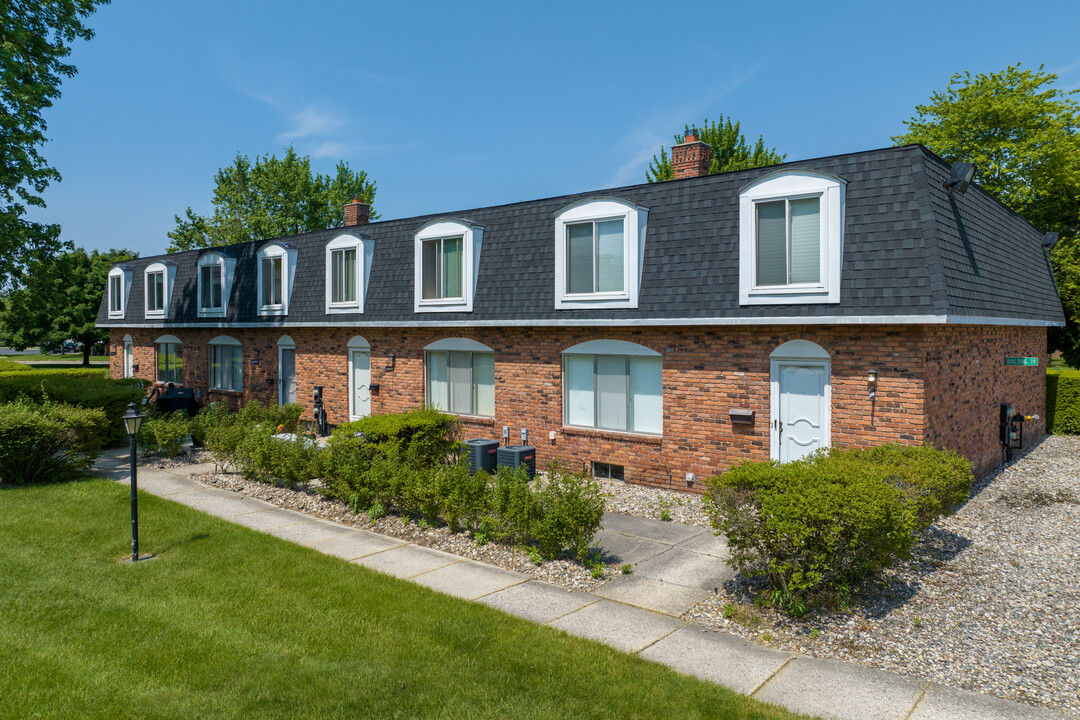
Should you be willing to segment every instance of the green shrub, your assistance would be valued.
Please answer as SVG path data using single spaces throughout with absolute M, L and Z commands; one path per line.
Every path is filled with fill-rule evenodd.
M 232 423 L 234 417 L 225 403 L 211 403 L 202 407 L 196 416 L 191 422 L 191 429 L 192 441 L 195 446 L 205 447 L 209 433 L 220 426 Z
M 296 404 L 277 405 L 274 401 L 267 406 L 253 399 L 236 413 L 232 413 L 222 404 L 205 408 L 196 416 L 193 425 L 193 443 L 196 439 L 203 445 L 224 465 L 240 466 L 241 446 L 249 436 L 256 434 L 268 436 L 280 432 L 296 433 L 303 407 Z M 259 452 L 255 446 L 249 446 L 245 451 L 249 457 Z M 251 472 L 260 473 L 259 465 L 251 465 Z
M 264 482 L 283 482 L 288 485 L 307 483 L 319 476 L 318 455 L 321 449 L 312 439 L 302 436 L 291 439 L 276 437 L 277 426 L 272 428 L 264 424 L 245 426 L 245 431 L 238 444 L 235 463 L 238 470 L 246 477 Z
M 569 473 L 555 461 L 547 469 L 545 482 L 537 493 L 537 520 L 535 528 L 535 536 L 541 551 L 546 557 L 555 558 L 565 549 L 573 551 L 579 559 L 585 560 L 592 539 L 600 526 L 606 504 L 598 484 L 584 470 L 576 474 Z
M 145 450 L 166 457 L 175 457 L 181 452 L 184 441 L 191 432 L 192 422 L 187 413 L 182 411 L 168 414 L 153 413 L 143 420 L 137 439 L 138 445 Z
M 431 408 L 423 408 L 395 414 L 373 415 L 338 426 L 331 435 L 351 437 L 361 432 L 367 442 L 375 447 L 370 451 L 388 457 L 398 457 L 404 462 L 420 467 L 432 467 L 443 463 L 460 449 L 457 439 L 460 425 L 457 419 Z
M 146 381 L 139 379 L 112 379 L 101 376 L 102 370 L 69 369 L 59 370 L 36 370 L 0 371 L 0 403 L 11 402 L 23 396 L 38 404 L 48 401 L 102 410 L 105 415 L 105 435 L 107 444 L 118 444 L 127 439 L 121 419 L 129 403 L 140 403 L 145 396 Z
M 30 371 L 33 369 L 22 363 L 14 361 L 5 357 L 0 357 L 0 373 Z
M 518 466 L 517 468 L 499 467 L 489 486 L 487 506 L 487 514 L 481 519 L 481 532 L 490 538 L 516 544 L 525 544 L 534 534 L 534 529 L 539 510 L 536 496 L 530 485 L 530 477 L 526 466 Z
M 1047 371 L 1047 432 L 1058 434 L 1080 434 L 1080 370 Z
M 956 453 L 894 445 L 868 449 L 831 449 L 785 465 L 770 461 L 742 463 L 721 476 L 707 479 L 705 503 L 714 527 L 727 536 L 731 567 L 747 576 L 766 580 L 768 598 L 797 615 L 819 601 L 829 605 L 845 599 L 866 577 L 910 555 L 916 534 L 966 499 L 973 479 L 969 466 Z
M 443 513 L 450 528 L 455 531 L 464 530 L 474 533 L 478 530 L 482 519 L 487 512 L 489 488 L 493 478 L 482 470 L 470 475 L 467 460 L 463 460 L 444 469 L 440 474 L 440 479 Z
M 17 484 L 66 479 L 73 472 L 90 467 L 105 441 L 105 415 L 103 411 L 53 403 L 38 405 L 25 400 L 0 405 L 0 481 Z

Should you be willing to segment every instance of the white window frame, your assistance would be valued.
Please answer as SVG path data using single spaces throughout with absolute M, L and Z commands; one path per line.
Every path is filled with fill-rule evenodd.
M 618 340 L 594 340 L 577 344 L 562 351 L 562 358 L 560 370 L 562 374 L 562 409 L 564 427 L 591 430 L 601 432 L 656 437 L 662 437 L 664 421 L 663 396 L 663 357 L 661 353 L 636 343 Z M 594 425 L 574 425 L 569 422 L 569 404 L 567 400 L 568 387 L 566 373 L 566 360 L 567 356 L 593 356 L 595 365 L 597 356 L 614 356 L 629 359 L 634 357 L 661 358 L 661 401 L 660 420 L 661 432 L 651 433 L 638 430 L 605 428 L 595 424 L 596 414 L 596 388 L 594 383 Z M 632 415 L 631 407 L 633 401 L 628 386 L 627 393 L 628 410 L 627 414 L 628 426 Z
M 476 341 L 464 338 L 446 338 L 427 345 L 424 349 L 423 365 L 424 369 L 424 394 L 425 406 L 432 406 L 429 397 L 429 357 L 431 353 L 467 352 L 472 355 L 481 354 L 491 355 L 494 363 L 494 349 Z M 475 407 L 470 408 L 475 412 L 467 413 L 456 412 L 448 408 L 440 411 L 462 417 L 474 417 L 490 419 L 495 416 L 493 401 L 493 410 L 491 415 L 476 414 Z M 470 369 L 472 392 L 475 393 L 475 373 L 474 362 L 470 362 Z M 494 376 L 493 378 L 493 393 L 494 389 Z
M 846 192 L 846 180 L 813 170 L 793 169 L 770 173 L 741 188 L 739 198 L 739 266 L 740 270 L 739 289 L 740 305 L 777 304 L 816 304 L 839 303 L 843 247 L 843 233 Z M 819 218 L 821 224 L 819 262 L 819 283 L 756 286 L 756 271 L 757 203 L 800 198 L 820 197 Z
M 208 377 L 207 385 L 209 390 L 220 392 L 242 392 L 244 383 L 244 371 L 242 344 L 230 336 L 223 335 L 213 338 L 208 344 Z M 240 354 L 238 360 L 240 367 L 240 387 L 223 387 L 220 382 L 216 385 L 214 384 L 213 357 L 215 347 L 227 347 L 240 349 Z M 230 371 L 229 378 L 231 383 L 232 374 Z
M 175 385 L 182 386 L 185 372 L 183 365 L 183 344 L 181 340 L 175 336 L 171 335 L 165 335 L 158 338 L 154 341 L 154 354 L 153 358 L 154 366 L 154 382 L 158 384 L 166 384 L 171 382 Z M 164 344 L 170 344 L 175 346 L 176 351 L 173 355 L 180 355 L 181 375 L 179 383 L 175 380 L 163 380 L 159 378 L 160 366 L 160 346 Z M 176 363 L 174 361 L 171 368 L 175 368 Z
M 235 258 L 227 257 L 217 252 L 209 252 L 204 254 L 199 258 L 197 266 L 197 304 L 199 317 L 226 317 L 232 287 L 234 266 L 236 262 Z M 219 266 L 221 277 L 221 290 L 222 302 L 220 308 L 206 308 L 202 306 L 203 292 L 203 267 Z
M 108 319 L 123 319 L 126 313 L 126 309 L 129 297 L 132 277 L 133 273 L 131 269 L 123 266 L 119 266 L 111 269 L 108 276 L 107 295 L 107 303 Z M 113 280 L 118 278 L 120 287 L 119 300 L 119 310 L 113 310 Z
M 374 240 L 368 236 L 350 233 L 346 233 L 337 236 L 327 243 L 325 250 L 325 314 L 363 313 L 374 248 Z M 354 301 L 344 302 L 333 302 L 332 297 L 333 282 L 332 269 L 332 259 L 334 252 L 355 249 L 357 254 L 357 276 L 356 281 L 357 297 Z
M 555 309 L 618 308 L 637 308 L 643 264 L 647 225 L 648 209 L 618 198 L 603 197 L 580 200 L 560 210 L 555 217 Z M 567 226 L 583 222 L 619 219 L 623 219 L 624 254 L 623 259 L 624 279 L 622 292 L 584 293 L 569 293 L 566 289 L 567 251 Z
M 176 270 L 176 266 L 170 262 L 155 262 L 146 267 L 144 271 L 144 302 L 145 318 L 165 319 L 169 316 L 171 293 Z M 150 277 L 160 273 L 163 277 L 163 298 L 162 307 L 152 310 L 150 308 L 150 298 L 151 294 Z
M 257 254 L 257 277 L 256 300 L 259 316 L 284 316 L 288 314 L 292 289 L 294 285 L 296 268 L 297 250 L 294 246 L 278 241 L 272 241 L 262 246 Z M 281 303 L 263 304 L 263 260 L 278 257 L 282 258 L 282 274 Z
M 472 312 L 481 253 L 484 228 L 465 221 L 450 219 L 442 219 L 432 221 L 420 227 L 414 234 L 414 313 L 436 312 Z M 462 237 L 462 297 L 427 299 L 423 299 L 422 251 L 424 241 L 451 237 Z

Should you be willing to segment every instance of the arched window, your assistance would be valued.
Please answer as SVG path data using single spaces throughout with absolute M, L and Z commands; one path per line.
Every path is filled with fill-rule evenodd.
M 417 230 L 414 236 L 414 312 L 472 312 L 484 228 L 465 221 L 454 219 L 443 219 L 429 222 Z
M 440 410 L 462 415 L 493 417 L 495 400 L 494 385 L 494 353 L 491 348 L 478 342 L 462 338 L 447 338 L 430 344 L 425 349 L 425 387 L 427 404 Z
M 229 336 L 216 336 L 209 344 L 209 388 L 216 390 L 241 391 L 243 375 L 242 347 L 240 342 Z
M 215 250 L 204 254 L 199 258 L 197 283 L 198 287 L 198 312 L 201 317 L 220 317 L 226 314 L 232 283 L 233 269 L 235 265 L 235 259 L 227 257 Z
M 130 289 L 133 272 L 130 266 L 122 265 L 111 268 L 108 279 L 108 319 L 123 319 L 125 315 Z
M 564 425 L 657 435 L 662 434 L 663 424 L 662 360 L 660 353 L 638 344 L 616 340 L 596 340 L 578 344 L 563 351 L 563 391 Z
M 296 247 L 290 244 L 278 241 L 273 241 L 262 246 L 258 252 L 257 280 L 258 284 L 258 314 L 264 316 L 288 315 L 291 292 L 295 276 L 297 253 Z
M 842 262 L 845 183 L 841 178 L 810 170 L 788 169 L 767 174 L 740 190 L 740 304 L 838 303 Z
M 605 308 L 637 308 L 638 296 L 644 250 L 648 210 L 620 198 L 599 197 L 578 201 L 561 210 L 555 217 L 555 308 L 560 309 Z
M 354 233 L 342 233 L 326 244 L 325 268 L 326 288 L 325 310 L 326 314 L 359 313 L 363 312 L 367 285 L 374 249 L 374 240 L 366 235 Z
M 144 270 L 145 312 L 146 318 L 168 318 L 171 292 L 177 266 L 172 261 L 160 261 L 151 264 Z

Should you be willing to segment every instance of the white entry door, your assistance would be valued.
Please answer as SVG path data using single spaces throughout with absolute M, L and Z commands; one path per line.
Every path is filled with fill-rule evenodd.
M 782 462 L 793 461 L 829 445 L 830 426 L 829 407 L 829 367 L 826 363 L 803 362 L 787 362 L 774 360 L 772 370 L 772 400 L 771 457 Z
M 279 402 L 283 404 L 296 402 L 295 348 L 287 347 L 279 347 Z
M 371 411 L 370 380 L 370 357 L 368 351 L 350 350 L 350 419 L 357 419 L 368 416 Z

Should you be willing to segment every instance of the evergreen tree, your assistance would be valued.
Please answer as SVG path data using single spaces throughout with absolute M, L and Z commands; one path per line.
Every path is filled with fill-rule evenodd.
M 786 155 L 776 152 L 775 148 L 766 148 L 762 136 L 751 146 L 740 130 L 741 124 L 721 115 L 719 121 L 710 122 L 707 118 L 698 128 L 700 141 L 707 143 L 712 147 L 712 157 L 709 168 L 709 174 L 719 173 L 778 164 L 783 162 Z M 673 179 L 673 172 L 670 159 L 663 146 L 659 156 L 654 156 L 646 173 L 648 182 L 659 182 Z M 686 123 L 683 135 L 674 135 L 675 145 L 683 143 L 692 126 Z

